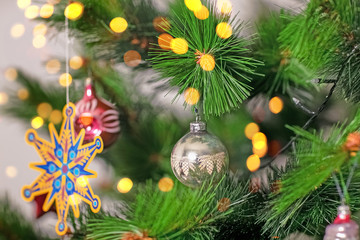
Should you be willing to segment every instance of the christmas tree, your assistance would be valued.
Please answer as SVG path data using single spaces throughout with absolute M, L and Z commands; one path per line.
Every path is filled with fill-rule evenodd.
M 37 202 L 38 216 L 52 210 L 57 212 L 58 222 L 54 227 L 62 239 L 159 239 L 292 239 L 300 239 L 298 233 L 317 239 L 359 239 L 356 213 L 350 221 L 350 212 L 360 211 L 360 172 L 357 167 L 360 156 L 360 112 L 358 108 L 360 97 L 360 6 L 359 0 L 311 0 L 301 9 L 265 10 L 254 24 L 243 22 L 233 10 L 231 1 L 175 0 L 168 4 L 168 10 L 159 10 L 157 0 L 110 0 L 40 1 L 31 5 L 31 1 L 18 0 L 19 7 L 26 8 L 25 13 L 38 22 L 33 43 L 36 48 L 44 46 L 46 29 L 51 29 L 47 35 L 53 38 L 60 38 L 59 33 L 65 32 L 64 60 L 48 59 L 44 65 L 48 73 L 59 77 L 59 86 L 46 84 L 20 68 L 6 70 L 5 77 L 16 80 L 21 88 L 0 95 L 2 114 L 23 120 L 34 128 L 26 133 L 26 141 L 35 148 L 41 159 L 30 167 L 42 172 L 34 182 L 20 190 L 25 200 Z M 38 233 L 7 199 L 3 199 L 0 211 L 0 239 L 48 239 L 45 234 Z M 99 156 L 116 172 L 111 183 L 106 182 L 101 189 L 92 189 L 89 179 L 97 177 L 91 165 Z M 75 49 L 74 40 L 79 45 L 76 56 L 70 58 L 69 49 Z M 102 198 L 111 199 L 111 207 L 100 203 Z M 173 110 L 178 102 L 183 103 L 184 111 Z M 34 129 L 45 130 L 41 139 Z

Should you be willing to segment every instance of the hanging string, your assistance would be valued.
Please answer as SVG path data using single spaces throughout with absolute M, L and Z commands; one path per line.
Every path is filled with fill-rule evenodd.
M 340 197 L 340 198 L 342 202 L 345 198 L 344 194 L 340 185 L 338 178 L 337 178 L 335 173 L 333 171 L 332 176 L 333 177 L 336 187 L 336 188 Z
M 69 45 L 70 43 L 69 38 L 69 21 L 67 17 L 65 15 L 65 54 L 66 78 L 66 101 L 67 107 L 69 104 Z

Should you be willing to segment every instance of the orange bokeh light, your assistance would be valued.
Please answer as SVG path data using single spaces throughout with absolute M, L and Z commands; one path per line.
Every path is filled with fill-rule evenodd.
M 198 102 L 200 98 L 200 94 L 198 90 L 194 88 L 190 88 L 192 87 L 188 88 L 187 88 L 184 93 L 185 102 L 190 105 L 194 105 Z

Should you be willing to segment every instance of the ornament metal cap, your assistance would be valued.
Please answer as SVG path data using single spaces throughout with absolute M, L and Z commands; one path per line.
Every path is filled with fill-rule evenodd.
M 190 125 L 190 132 L 195 133 L 202 131 L 206 131 L 206 123 L 201 121 L 194 121 L 196 122 L 191 122 Z

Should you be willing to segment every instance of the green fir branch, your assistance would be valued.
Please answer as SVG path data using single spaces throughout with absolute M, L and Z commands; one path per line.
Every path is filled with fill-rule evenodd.
M 299 137 L 296 143 L 296 147 L 292 159 L 296 164 L 292 165 L 281 177 L 281 187 L 280 192 L 272 196 L 267 208 L 262 213 L 261 219 L 265 221 L 264 230 L 276 235 L 281 235 L 285 236 L 293 231 L 299 230 L 313 234 L 319 234 L 324 223 L 330 221 L 334 214 L 336 207 L 331 202 L 339 203 L 340 201 L 335 184 L 331 178 L 331 173 L 339 171 L 343 171 L 345 176 L 349 174 L 349 169 L 346 164 L 350 158 L 349 153 L 343 149 L 343 145 L 348 135 L 353 132 L 359 130 L 360 126 L 360 112 L 358 112 L 355 117 L 348 125 L 344 124 L 335 127 L 330 131 L 329 135 L 326 139 L 323 133 L 309 132 L 297 127 L 290 127 Z M 355 204 L 360 204 L 358 194 L 349 189 L 355 200 Z M 326 207 L 331 205 L 335 208 L 330 210 Z M 360 179 L 356 179 L 353 184 L 356 185 Z M 306 215 L 309 219 L 304 219 Z
M 219 17 L 213 5 L 207 4 L 210 14 L 208 18 L 204 20 L 200 20 L 195 17 L 193 12 L 186 8 L 184 2 L 179 0 L 171 8 L 172 10 L 171 27 L 168 33 L 175 38 L 182 38 L 187 41 L 189 49 L 185 54 L 179 55 L 171 51 L 155 49 L 150 53 L 151 57 L 150 61 L 154 69 L 160 72 L 162 78 L 169 78 L 169 85 L 179 87 L 178 94 L 182 94 L 187 88 L 191 87 L 196 89 L 200 92 L 202 99 L 200 104 L 203 110 L 206 120 L 211 115 L 218 116 L 222 114 L 238 107 L 250 94 L 251 87 L 249 85 L 253 76 L 257 74 L 254 69 L 262 63 L 250 57 L 250 51 L 248 48 L 250 41 L 237 36 L 242 29 L 242 25 L 234 20 L 227 21 L 224 17 Z M 215 60 L 215 68 L 211 71 L 205 71 L 197 64 L 196 55 L 197 51 L 212 55 Z M 221 22 L 227 22 L 232 26 L 233 32 L 231 37 L 227 39 L 222 39 L 216 35 L 216 26 Z
M 313 72 L 302 64 L 299 60 L 293 57 L 288 49 L 281 47 L 281 44 L 278 39 L 281 32 L 292 22 L 295 17 L 282 11 L 281 13 L 272 12 L 269 16 L 261 20 L 257 25 L 258 38 L 255 43 L 254 47 L 256 50 L 254 54 L 257 59 L 264 61 L 264 65 L 259 67 L 259 72 L 264 74 L 265 77 L 261 78 L 256 78 L 251 84 L 254 89 L 252 95 L 258 94 L 260 92 L 265 92 L 267 95 L 272 96 L 277 93 L 285 94 L 289 94 L 289 88 L 308 88 L 312 85 L 310 81 L 315 77 Z

